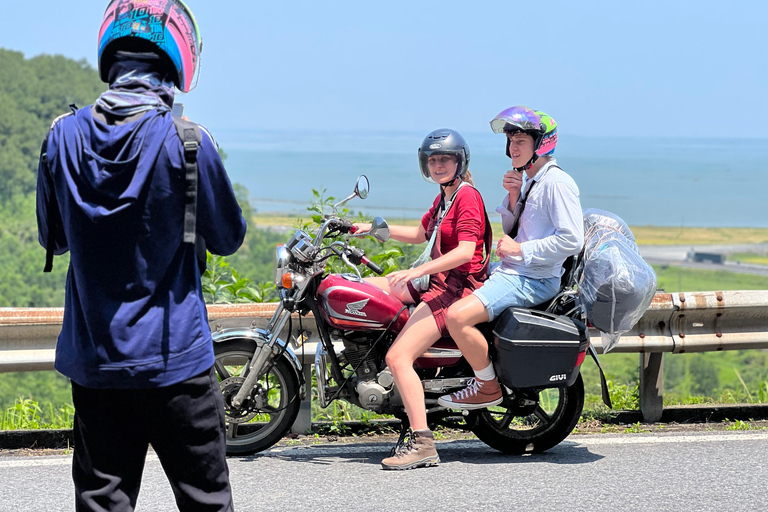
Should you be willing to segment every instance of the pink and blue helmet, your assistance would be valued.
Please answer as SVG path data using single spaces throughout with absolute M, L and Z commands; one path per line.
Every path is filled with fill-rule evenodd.
M 107 82 L 110 68 L 113 62 L 115 53 L 131 42 L 130 38 L 139 39 L 150 42 L 172 63 L 175 73 L 173 77 L 176 87 L 183 92 L 189 92 L 196 85 L 199 72 L 202 49 L 202 41 L 197 23 L 191 11 L 182 0 L 111 0 L 106 9 L 99 34 L 98 57 L 99 74 L 102 81 Z

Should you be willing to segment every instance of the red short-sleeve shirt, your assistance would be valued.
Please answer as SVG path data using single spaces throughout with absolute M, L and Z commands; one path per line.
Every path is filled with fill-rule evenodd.
M 457 193 L 452 206 L 446 214 L 441 223 L 441 243 L 440 250 L 443 255 L 458 247 L 459 241 L 470 241 L 475 242 L 475 251 L 472 259 L 469 263 L 459 266 L 456 270 L 463 273 L 475 274 L 482 269 L 485 228 L 485 216 L 484 205 L 481 195 L 474 187 L 464 186 Z M 434 223 L 433 219 L 440 202 L 440 196 L 438 195 L 429 211 L 422 217 L 422 225 L 426 232 L 427 240 L 431 237 Z

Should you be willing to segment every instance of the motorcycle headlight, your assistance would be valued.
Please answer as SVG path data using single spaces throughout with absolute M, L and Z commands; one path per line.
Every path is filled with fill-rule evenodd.
M 278 246 L 276 250 L 276 260 L 275 283 L 278 288 L 283 287 L 283 276 L 290 273 L 289 267 L 292 257 L 290 250 L 284 246 Z

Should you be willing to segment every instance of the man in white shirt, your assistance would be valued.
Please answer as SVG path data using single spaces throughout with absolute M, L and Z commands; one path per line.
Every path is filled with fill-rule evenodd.
M 559 289 L 563 263 L 567 258 L 580 252 L 583 245 L 583 223 L 578 188 L 572 178 L 557 166 L 552 156 L 557 140 L 557 123 L 545 113 L 517 105 L 503 111 L 490 122 L 493 132 L 506 134 L 506 154 L 511 158 L 513 169 L 505 174 L 502 184 L 508 193 L 498 209 L 506 235 L 498 241 L 496 252 L 502 261 L 480 289 L 449 307 L 446 320 L 449 332 L 473 369 L 475 377 L 465 389 L 439 398 L 438 402 L 441 406 L 463 409 L 479 409 L 499 404 L 502 400 L 501 389 L 489 357 L 487 341 L 475 325 L 495 319 L 509 306 L 532 307 L 554 297 Z

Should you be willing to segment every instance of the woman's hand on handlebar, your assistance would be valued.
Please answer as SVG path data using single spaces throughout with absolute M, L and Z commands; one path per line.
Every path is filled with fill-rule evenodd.
M 416 268 L 403 270 L 390 273 L 386 276 L 388 283 L 390 287 L 394 287 L 401 283 L 407 284 L 410 280 L 421 277 L 425 274 L 417 266 Z
M 370 231 L 372 224 L 368 223 L 352 223 L 353 227 L 356 228 L 356 233 L 365 232 Z

